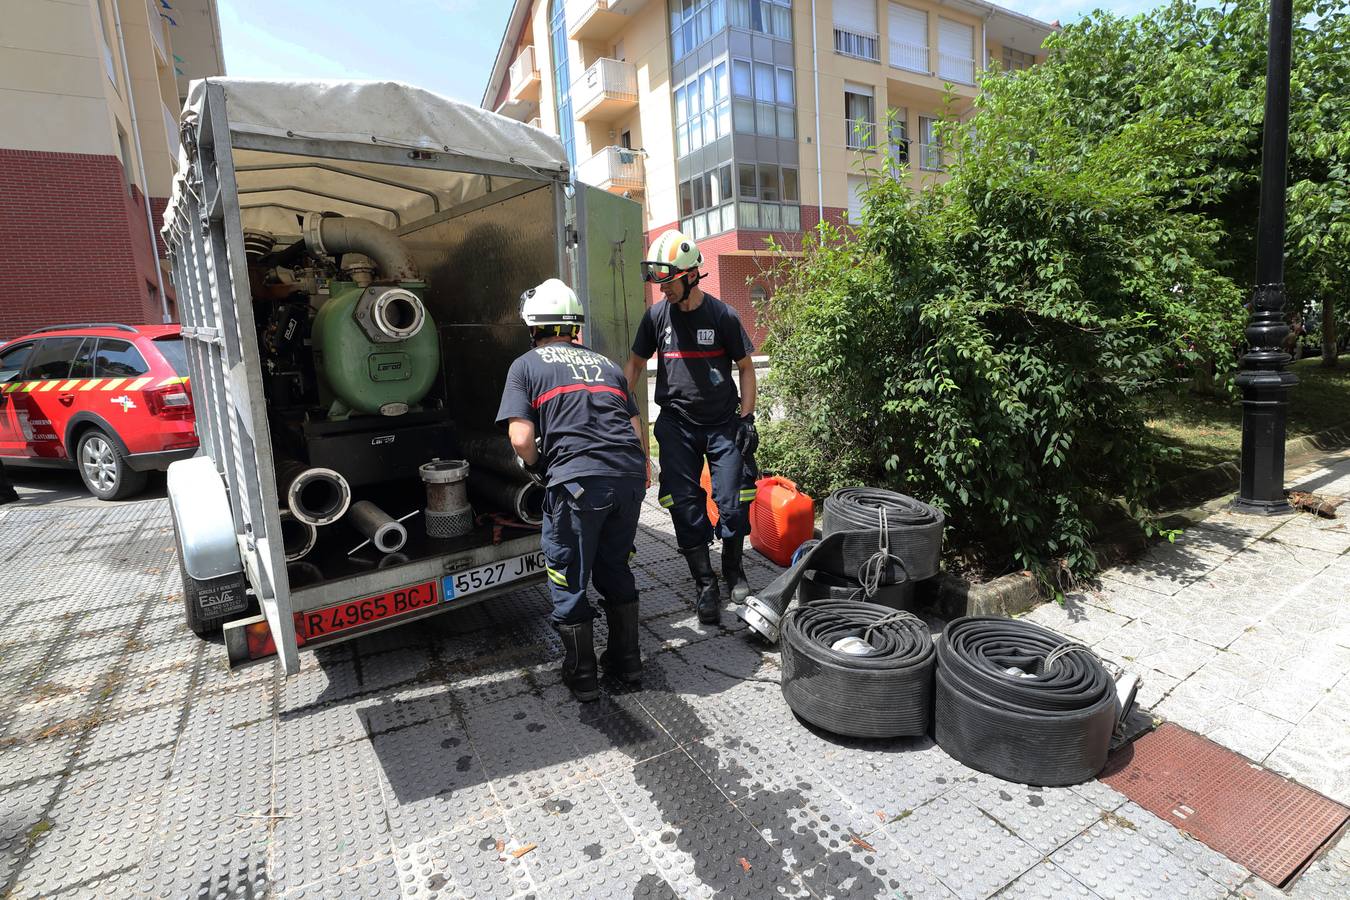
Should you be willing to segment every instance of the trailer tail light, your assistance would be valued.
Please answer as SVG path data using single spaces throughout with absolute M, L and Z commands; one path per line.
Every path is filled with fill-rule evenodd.
M 191 398 L 186 386 L 182 384 L 176 384 L 143 391 L 147 406 L 152 415 L 160 418 L 172 420 L 188 420 L 193 418 L 193 410 Z
M 276 655 L 277 649 L 268 624 L 265 620 L 249 624 L 244 627 L 249 659 L 259 659 L 269 656 Z

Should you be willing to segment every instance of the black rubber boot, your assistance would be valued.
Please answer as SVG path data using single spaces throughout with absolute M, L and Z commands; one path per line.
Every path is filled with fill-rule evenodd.
M 578 625 L 558 625 L 557 629 L 561 637 L 565 650 L 565 656 L 562 668 L 562 680 L 579 702 L 595 701 L 599 695 L 596 661 L 593 642 L 593 623 L 588 621 Z
M 698 594 L 696 605 L 699 621 L 704 624 L 714 625 L 720 624 L 721 602 L 718 580 L 712 569 L 709 550 L 706 546 L 684 551 Z
M 600 664 L 608 675 L 626 683 L 640 682 L 642 675 L 642 661 L 639 646 L 638 615 L 638 602 L 606 607 L 609 634 L 607 647 L 600 657 Z
M 722 544 L 722 574 L 727 587 L 727 594 L 732 603 L 742 604 L 751 593 L 742 566 L 744 541 L 743 535 L 730 538 L 724 538 Z

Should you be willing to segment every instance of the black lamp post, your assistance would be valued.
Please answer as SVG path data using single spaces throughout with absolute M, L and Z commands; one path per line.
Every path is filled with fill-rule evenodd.
M 1237 383 L 1242 392 L 1243 416 L 1240 488 L 1232 507 L 1239 512 L 1272 515 L 1292 511 L 1284 495 L 1285 436 L 1289 392 L 1299 379 L 1285 368 L 1292 359 L 1281 347 L 1290 330 L 1285 322 L 1284 257 L 1292 0 L 1271 0 L 1269 27 L 1262 172 L 1258 226 L 1256 279 L 1250 317 L 1245 333 L 1250 347 L 1242 358 Z

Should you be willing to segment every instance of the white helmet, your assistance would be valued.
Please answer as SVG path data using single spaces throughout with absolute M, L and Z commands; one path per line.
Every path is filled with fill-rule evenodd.
M 581 304 L 575 292 L 558 278 L 550 278 L 539 285 L 527 290 L 520 296 L 520 316 L 527 326 L 532 327 L 558 325 L 581 326 L 585 319 Z
M 661 284 L 672 280 L 685 272 L 698 268 L 703 262 L 703 257 L 696 243 L 686 235 L 675 229 L 669 229 L 661 234 L 649 249 L 647 259 L 640 262 L 644 281 Z

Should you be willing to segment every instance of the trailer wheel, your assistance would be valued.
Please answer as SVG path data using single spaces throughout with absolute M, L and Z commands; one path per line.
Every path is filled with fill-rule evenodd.
M 210 579 L 197 579 L 189 574 L 184 561 L 181 538 L 175 520 L 173 528 L 184 599 L 185 621 L 189 629 L 199 637 L 206 637 L 219 631 L 226 620 L 234 618 L 247 611 L 250 604 L 243 573 L 230 574 Z

